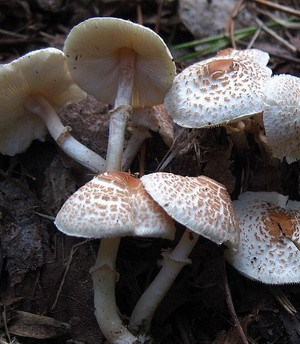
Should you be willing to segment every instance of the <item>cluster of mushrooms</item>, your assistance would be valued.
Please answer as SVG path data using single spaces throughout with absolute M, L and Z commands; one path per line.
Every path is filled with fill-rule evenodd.
M 61 208 L 55 220 L 56 228 L 69 235 L 90 238 L 102 238 L 95 266 L 90 269 L 94 286 L 95 316 L 104 335 L 110 343 L 144 343 L 150 331 L 151 321 L 156 309 L 182 268 L 190 262 L 188 258 L 199 236 L 203 236 L 218 244 L 227 244 L 226 259 L 241 272 L 250 278 L 267 283 L 275 284 L 300 282 L 299 254 L 300 238 L 300 203 L 274 192 L 245 192 L 233 203 L 224 185 L 205 176 L 187 177 L 161 172 L 150 174 L 137 178 L 122 170 L 128 165 L 128 156 L 133 157 L 153 124 L 153 118 L 147 116 L 155 106 L 163 105 L 176 124 L 189 128 L 202 128 L 224 125 L 237 146 L 244 144 L 243 136 L 247 130 L 252 130 L 262 145 L 268 145 L 274 157 L 294 161 L 300 159 L 300 86 L 298 78 L 288 75 L 273 76 L 267 65 L 269 58 L 268 54 L 257 49 L 241 50 L 230 49 L 222 51 L 216 56 L 188 67 L 175 77 L 175 65 L 167 46 L 159 36 L 148 28 L 122 19 L 101 17 L 89 19 L 74 27 L 66 39 L 63 51 L 51 48 L 34 51 L 8 64 L 1 65 L 0 106 L 2 114 L 0 121 L 0 150 L 1 154 L 14 155 L 24 151 L 34 139 L 44 140 L 47 131 L 65 153 L 96 174 L 94 178 L 74 193 Z M 116 270 L 115 264 L 120 238 L 126 236 L 158 237 L 173 240 L 175 233 L 175 221 L 185 226 L 186 230 L 175 248 L 170 252 L 164 253 L 160 272 L 141 297 L 130 318 L 129 325 L 125 326 L 119 315 L 115 297 Z M 67 104 L 84 99 L 88 94 L 112 106 L 106 160 L 72 137 L 70 127 L 62 125 L 57 112 Z M 131 138 L 124 152 L 124 140 L 128 118 L 138 124 L 133 126 Z M 139 121 L 140 110 L 144 112 L 143 119 Z

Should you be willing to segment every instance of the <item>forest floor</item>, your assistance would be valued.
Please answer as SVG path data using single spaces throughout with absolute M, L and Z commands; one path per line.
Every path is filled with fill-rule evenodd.
M 34 141 L 27 151 L 12 157 L 0 155 L 0 216 L 1 230 L 0 263 L 1 281 L 0 344 L 34 344 L 38 343 L 55 344 L 99 344 L 105 342 L 94 317 L 93 288 L 89 270 L 94 263 L 100 241 L 69 237 L 60 233 L 53 224 L 53 219 L 64 202 L 73 192 L 93 177 L 92 173 L 70 159 L 49 138 L 44 142 Z M 229 297 L 225 287 L 227 277 L 236 313 L 251 344 L 269 344 L 300 343 L 300 289 L 299 285 L 268 286 L 245 278 L 224 262 L 223 249 L 207 240 L 201 239 L 191 254 L 192 264 L 184 268 L 156 313 L 151 331 L 156 343 L 169 344 L 240 344 L 239 334 L 233 325 L 232 314 L 228 307 Z M 194 62 L 204 58 L 204 52 L 213 52 L 218 45 L 201 46 L 196 56 L 193 48 L 173 49 L 174 45 L 194 41 L 194 36 L 188 30 L 178 14 L 179 1 L 145 1 L 81 0 L 77 1 L 59 0 L 1 0 L 0 5 L 0 61 L 6 63 L 30 51 L 50 46 L 61 49 L 71 28 L 85 19 L 96 16 L 113 16 L 138 22 L 153 29 L 161 35 L 172 51 L 179 71 Z M 130 168 L 131 173 L 148 173 L 160 170 L 188 176 L 206 175 L 219 181 L 227 187 L 234 200 L 241 191 L 276 191 L 300 202 L 299 162 L 290 163 L 266 157 L 259 148 L 252 135 L 248 135 L 249 150 L 242 155 L 237 153 L 224 128 L 189 130 L 175 127 L 176 140 L 170 150 L 158 133 L 153 133 Z M 256 40 L 251 35 L 237 41 L 233 35 L 235 22 L 239 28 L 238 14 L 242 7 L 251 15 L 252 25 L 258 25 L 254 18 L 266 23 L 273 18 L 299 18 L 299 2 L 282 0 L 285 10 L 279 10 L 269 5 L 263 5 L 258 1 L 237 1 L 232 13 L 227 19 L 227 37 L 220 47 L 229 47 L 236 43 L 238 49 L 244 49 L 253 38 L 253 46 L 269 52 L 271 58 L 269 65 L 275 74 L 283 73 L 300 76 L 300 30 L 281 26 L 272 29 L 280 37 L 274 37 L 262 32 Z M 132 238 L 122 238 L 117 264 L 120 277 L 117 286 L 117 302 L 125 323 L 142 292 L 158 271 L 161 250 L 174 246 L 182 231 L 181 227 L 174 243 L 165 240 Z M 64 123 L 72 127 L 73 136 L 105 157 L 108 132 L 109 106 L 98 102 L 90 97 L 85 101 L 66 107 L 61 114 Z M 208 8 L 217 1 L 206 1 Z M 225 29 L 213 34 L 226 33 Z

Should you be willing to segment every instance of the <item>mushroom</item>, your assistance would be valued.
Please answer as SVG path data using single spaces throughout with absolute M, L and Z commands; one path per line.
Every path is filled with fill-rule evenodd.
M 281 160 L 285 157 L 287 157 L 287 161 L 294 161 L 300 159 L 300 81 L 299 77 L 288 75 L 275 75 L 267 82 L 265 90 L 265 101 L 268 107 L 264 110 L 263 117 L 263 121 L 266 134 L 266 141 L 272 152 L 273 156 L 278 158 Z
M 153 316 L 157 307 L 171 286 L 183 266 L 189 263 L 188 256 L 196 243 L 199 236 L 201 235 L 218 244 L 229 243 L 233 245 L 238 242 L 239 235 L 239 231 L 229 194 L 223 185 L 205 176 L 195 177 L 185 177 L 169 173 L 158 172 L 143 176 L 141 180 L 146 190 L 153 198 L 166 212 L 170 216 L 175 220 L 187 228 L 179 242 L 175 248 L 171 253 L 164 253 L 164 258 L 162 264 L 162 268 L 154 280 L 142 295 L 134 309 L 130 318 L 129 329 L 133 331 L 143 330 L 148 333 Z
M 231 55 L 220 55 L 194 64 L 188 67 L 175 77 L 172 87 L 165 97 L 165 105 L 167 110 L 173 118 L 176 123 L 182 126 L 192 128 L 199 128 L 215 126 L 225 123 L 230 123 L 254 114 L 261 112 L 265 108 L 264 97 L 264 91 L 267 80 L 271 77 L 272 71 L 264 65 L 265 58 L 257 62 L 258 58 L 253 53 L 249 56 L 245 53 L 240 53 L 236 52 Z M 267 55 L 265 52 L 263 56 Z
M 127 116 L 132 107 L 157 105 L 162 103 L 166 92 L 170 89 L 175 73 L 175 66 L 170 53 L 164 42 L 154 31 L 141 25 L 122 19 L 101 17 L 88 19 L 73 28 L 65 41 L 64 51 L 67 57 L 67 62 L 72 76 L 79 86 L 98 100 L 113 105 L 114 109 L 111 114 L 107 158 L 107 170 L 120 170 Z
M 240 240 L 237 247 L 233 250 L 229 244 L 229 250 L 226 250 L 225 255 L 226 260 L 240 272 L 248 278 L 269 284 L 275 284 L 300 283 L 300 267 L 299 263 L 300 257 L 300 202 L 289 200 L 287 196 L 284 196 L 276 192 L 245 192 L 239 196 L 238 200 L 234 201 L 234 207 L 241 229 Z
M 24 151 L 34 139 L 43 140 L 47 129 L 61 149 L 78 162 L 95 172 L 103 171 L 105 163 L 104 159 L 74 139 L 70 134 L 70 128 L 63 126 L 56 112 L 70 102 L 79 101 L 85 98 L 86 94 L 72 80 L 68 71 L 63 52 L 54 48 L 47 48 L 31 52 L 7 64 L 0 65 L 0 150 L 2 154 L 14 155 Z
M 167 112 L 163 104 L 161 104 L 156 106 L 139 108 L 134 110 L 131 117 L 131 122 L 132 134 L 129 140 L 123 153 L 122 160 L 122 170 L 127 170 L 130 166 L 133 160 L 141 146 L 145 140 L 152 137 L 148 129 L 155 132 L 158 132 L 167 146 L 171 147 L 174 141 L 174 123 L 171 117 Z
M 115 246 L 118 246 L 120 236 L 161 237 L 173 240 L 175 231 L 174 222 L 165 212 L 150 196 L 145 190 L 140 180 L 125 172 L 108 172 L 96 176 L 72 195 L 65 203 L 55 218 L 55 224 L 59 230 L 68 235 L 79 236 L 87 238 L 106 238 L 104 244 L 105 248 L 101 247 L 97 258 L 98 263 L 91 270 L 94 286 L 98 280 L 103 280 L 94 291 L 95 299 L 95 313 L 101 330 L 110 343 L 134 343 L 137 338 L 130 333 L 123 324 L 118 314 L 115 298 L 115 281 L 116 277 L 115 260 L 111 260 L 111 254 L 116 254 Z M 111 246 L 106 244 L 111 242 Z
M 232 132 L 232 122 L 239 122 L 239 125 L 234 128 L 234 131 L 240 130 L 244 127 L 243 120 L 252 115 L 259 113 L 265 109 L 264 94 L 265 86 L 267 81 L 271 76 L 272 71 L 266 66 L 269 59 L 269 55 L 262 51 L 255 49 L 241 50 L 228 49 L 221 51 L 217 56 L 194 64 L 188 67 L 175 77 L 173 85 L 171 89 L 167 94 L 165 100 L 165 105 L 168 111 L 173 118 L 174 122 L 184 127 L 193 128 L 204 128 L 222 125 L 229 128 L 228 134 Z M 238 154 L 242 154 L 249 149 L 248 143 L 243 133 L 233 133 L 231 136 Z

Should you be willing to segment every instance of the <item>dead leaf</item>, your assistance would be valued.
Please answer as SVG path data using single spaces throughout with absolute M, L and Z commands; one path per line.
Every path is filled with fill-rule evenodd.
M 14 335 L 38 339 L 48 339 L 57 337 L 62 335 L 66 333 L 70 330 L 70 326 L 68 324 L 61 322 L 49 317 L 30 313 L 22 311 L 16 311 L 14 317 L 9 321 L 8 328 L 9 332 Z

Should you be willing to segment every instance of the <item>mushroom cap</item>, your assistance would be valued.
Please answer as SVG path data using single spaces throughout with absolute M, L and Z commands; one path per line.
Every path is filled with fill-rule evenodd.
M 46 132 L 45 126 L 42 120 L 24 108 L 24 102 L 32 95 L 41 95 L 47 100 L 56 111 L 60 110 L 67 103 L 84 99 L 86 95 L 72 80 L 68 71 L 63 52 L 54 48 L 47 48 L 31 52 L 7 64 L 0 65 L 0 152 L 3 154 L 14 155 L 23 151 L 27 148 L 34 139 L 38 139 L 43 140 Z
M 175 229 L 174 222 L 165 212 L 149 195 L 145 190 L 140 180 L 125 172 L 108 172 L 98 175 L 75 192 L 64 204 L 58 213 L 55 220 L 55 224 L 59 230 L 68 235 L 77 236 L 88 238 L 94 238 L 128 236 L 159 237 L 173 239 L 175 234 Z
M 299 249 L 300 245 L 300 202 L 293 201 L 289 201 L 287 197 L 274 192 L 244 192 L 234 204 L 234 208 L 241 227 L 240 241 L 238 247 L 233 250 L 230 247 L 225 253 L 226 260 L 243 274 L 249 278 L 269 284 L 275 284 L 300 283 L 300 253 Z
M 267 139 L 267 143 L 271 150 L 274 157 L 281 159 L 286 156 L 287 156 L 296 160 L 300 159 L 300 78 L 289 75 L 278 75 L 272 77 L 267 83 L 265 92 L 267 107 L 263 114 L 263 120 Z
M 232 56 L 228 55 L 220 55 L 194 64 L 188 67 L 175 77 L 172 87 L 166 96 L 165 103 L 167 110 L 173 118 L 176 123 L 184 127 L 195 128 L 210 127 L 235 121 L 260 112 L 266 107 L 263 98 L 265 85 L 267 81 L 271 76 L 272 71 L 261 62 L 257 62 L 255 53 L 250 54 L 250 58 L 246 53 L 236 52 Z
M 117 93 L 118 83 L 120 72 L 120 49 L 125 48 L 132 49 L 136 54 L 132 106 L 150 106 L 160 104 L 163 102 L 166 92 L 170 89 L 175 73 L 175 65 L 169 50 L 164 42 L 155 32 L 148 28 L 138 24 L 122 19 L 100 17 L 102 18 L 91 18 L 75 26 L 67 37 L 65 42 L 64 51 L 67 56 L 67 62 L 72 76 L 79 86 L 98 100 L 111 104 L 114 104 Z
M 237 242 L 239 237 L 239 231 L 229 194 L 223 185 L 205 176 L 195 177 L 185 177 L 169 173 L 159 172 L 143 176 L 141 180 L 146 190 L 152 197 L 171 217 L 191 230 L 219 244 L 225 243 L 229 242 L 233 244 Z

